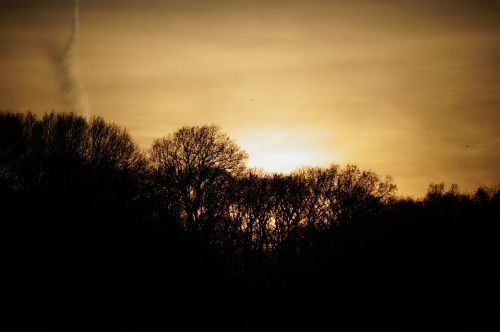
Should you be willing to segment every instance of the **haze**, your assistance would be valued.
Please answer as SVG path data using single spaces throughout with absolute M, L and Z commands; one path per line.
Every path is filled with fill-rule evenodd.
M 304 165 L 323 166 L 333 163 L 356 163 L 362 168 L 393 176 L 401 194 L 419 196 L 424 194 L 430 182 L 456 182 L 465 190 L 500 183 L 500 1 L 405 1 L 152 1 L 84 1 L 80 3 L 80 31 L 79 72 L 90 101 L 90 113 L 128 127 L 140 146 L 148 148 L 153 140 L 186 125 L 218 124 L 250 154 L 249 165 L 272 171 L 287 172 Z M 0 109 L 32 112 L 64 111 L 64 101 L 54 60 L 62 50 L 71 31 L 72 1 L 53 0 L 43 1 L 0 1 Z

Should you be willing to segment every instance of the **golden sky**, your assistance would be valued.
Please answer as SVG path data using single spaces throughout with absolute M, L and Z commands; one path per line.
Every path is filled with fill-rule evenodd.
M 78 61 L 81 81 L 88 95 L 91 113 L 127 127 L 142 147 L 148 148 L 153 139 L 174 131 L 183 125 L 218 124 L 250 154 L 249 165 L 272 171 L 290 171 L 299 166 L 356 163 L 362 168 L 393 176 L 401 194 L 419 196 L 424 194 L 430 182 L 454 182 L 472 192 L 478 185 L 500 184 L 500 1 L 384 1 L 337 1 L 329 0 L 287 1 L 238 1 L 80 0 L 81 36 Z M 65 109 L 56 59 L 64 47 L 72 26 L 72 1 L 0 0 L 0 109 L 42 112 Z

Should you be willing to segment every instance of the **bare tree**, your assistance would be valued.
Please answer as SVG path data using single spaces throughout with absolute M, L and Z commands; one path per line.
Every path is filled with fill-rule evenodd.
M 291 267 L 291 260 L 300 249 L 296 244 L 301 242 L 303 230 L 305 225 L 305 204 L 307 193 L 307 189 L 303 178 L 295 173 L 288 175 L 274 175 L 272 179 L 272 211 L 271 215 L 273 227 L 273 249 L 277 251 L 278 255 L 286 258 L 288 266 Z
M 145 169 L 146 159 L 126 130 L 114 124 L 108 123 L 101 118 L 95 117 L 88 121 L 84 118 L 73 114 L 47 114 L 40 119 L 32 114 L 1 114 L 0 125 L 4 134 L 0 135 L 1 146 L 0 155 L 0 172 L 5 173 L 10 185 L 23 190 L 31 191 L 35 188 L 52 191 L 65 199 L 70 199 L 76 192 L 87 200 L 120 195 L 124 197 L 125 192 L 131 193 L 138 183 L 134 183 L 137 174 Z
M 154 141 L 151 151 L 152 168 L 155 175 L 157 187 L 167 195 L 166 199 L 174 201 L 177 206 L 170 206 L 181 219 L 185 220 L 187 229 L 198 228 L 202 217 L 215 214 L 217 209 L 227 205 L 222 201 L 227 198 L 219 193 L 224 189 L 218 186 L 228 181 L 227 177 L 241 175 L 245 168 L 245 162 L 248 156 L 238 145 L 225 134 L 221 132 L 219 127 L 212 125 L 199 127 L 184 127 L 176 132 L 165 137 Z
M 301 177 L 305 184 L 307 193 L 304 198 L 305 211 L 304 215 L 307 233 L 311 235 L 316 231 L 325 229 L 329 222 L 329 220 L 334 220 L 333 211 L 335 210 L 330 208 L 331 200 L 327 197 L 333 193 L 336 183 L 336 178 L 341 167 L 333 165 L 328 168 L 310 167 L 301 169 L 295 172 L 297 176 Z
M 384 203 L 393 197 L 396 189 L 396 185 L 392 183 L 392 179 L 389 175 L 383 179 L 375 173 L 371 171 L 361 171 L 356 165 L 348 165 L 342 168 L 334 165 L 330 166 L 337 169 L 333 178 L 334 184 L 326 193 L 327 205 L 330 210 L 329 214 L 330 218 L 330 225 L 337 225 L 344 222 L 348 222 L 364 214 L 370 213 L 370 211 L 377 203 Z
M 272 177 L 262 172 L 254 170 L 250 170 L 246 176 L 242 178 L 239 182 L 235 209 L 243 239 L 243 249 L 246 255 L 251 251 L 255 251 L 259 254 L 264 254 L 270 249 L 271 239 L 271 222 L 270 224 L 272 209 Z

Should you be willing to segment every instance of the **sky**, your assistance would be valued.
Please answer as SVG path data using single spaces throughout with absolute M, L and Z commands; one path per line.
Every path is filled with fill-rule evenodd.
M 148 149 L 153 141 L 186 125 L 216 124 L 250 154 L 249 166 L 271 171 L 288 172 L 298 167 L 354 163 L 361 168 L 393 176 L 401 195 L 422 196 L 431 182 L 457 183 L 463 190 L 474 191 L 478 186 L 500 184 L 500 1 L 388 1 L 351 1 L 317 0 L 300 1 L 188 0 L 80 0 L 80 37 L 76 63 L 80 85 L 88 98 L 89 113 L 127 127 L 141 147 Z M 68 0 L 0 0 L 0 109 L 36 113 L 66 110 L 67 106 L 58 60 L 71 34 L 73 2 Z

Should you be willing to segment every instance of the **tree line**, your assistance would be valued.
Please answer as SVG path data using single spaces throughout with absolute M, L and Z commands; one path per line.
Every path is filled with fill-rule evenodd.
M 98 322 L 111 329 L 156 330 L 179 325 L 188 330 L 206 327 L 239 329 L 304 327 L 318 330 L 323 325 L 346 330 L 417 330 L 432 324 L 443 328 L 470 329 L 491 324 L 498 309 L 498 275 L 495 271 L 498 249 L 500 193 L 499 187 L 478 188 L 473 194 L 461 193 L 455 185 L 431 184 L 424 199 L 398 198 L 392 179 L 359 169 L 356 165 L 302 168 L 290 174 L 271 174 L 246 167 L 247 153 L 216 126 L 185 127 L 154 141 L 151 148 L 143 152 L 125 129 L 96 116 L 87 120 L 73 114 L 47 114 L 41 118 L 31 114 L 4 112 L 0 114 L 0 198 L 3 206 L 1 232 L 4 274 L 3 290 L 7 315 L 20 327 L 39 330 L 68 326 L 89 328 Z

